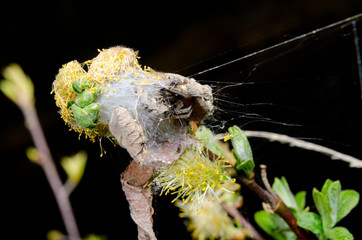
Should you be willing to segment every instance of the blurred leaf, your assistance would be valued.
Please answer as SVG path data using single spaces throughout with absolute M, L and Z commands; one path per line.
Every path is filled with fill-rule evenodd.
M 26 154 L 29 160 L 34 163 L 36 164 L 40 164 L 40 156 L 38 150 L 34 147 L 30 147 L 26 149 Z
M 322 221 L 319 215 L 315 213 L 311 212 L 304 212 L 299 216 L 297 224 L 301 227 L 309 230 L 315 234 L 319 234 L 324 232 L 323 231 Z
M 257 224 L 269 235 L 274 239 L 279 240 L 295 240 L 297 239 L 295 235 L 290 229 L 286 222 L 279 216 L 275 214 L 268 214 L 267 212 L 263 211 L 259 211 L 255 213 L 254 218 Z
M 353 236 L 346 228 L 342 227 L 337 227 L 330 229 L 326 232 L 326 237 L 327 235 L 328 239 L 335 240 L 353 240 L 354 238 Z
M 266 233 L 272 237 L 277 240 L 286 240 L 286 239 L 282 234 L 278 232 L 278 228 L 274 222 L 272 218 L 267 212 L 263 211 L 259 211 L 255 213 L 254 218 L 256 222 Z
M 251 179 L 250 178 L 255 166 L 253 159 L 251 148 L 248 140 L 246 136 L 242 130 L 238 127 L 237 126 L 233 126 L 228 129 L 229 134 L 232 136 L 231 141 L 233 148 L 232 152 L 237 161 L 236 165 L 235 167 L 239 170 L 243 170 L 246 175 L 249 179 Z
M 94 234 L 90 234 L 88 235 L 84 238 L 82 239 L 85 240 L 104 240 L 108 239 L 104 236 L 102 236 Z
M 14 63 L 4 68 L 2 73 L 5 78 L 0 84 L 0 90 L 12 101 L 19 106 L 24 107 L 27 105 L 34 103 L 34 88 L 33 84 L 31 80 L 23 71 L 21 67 L 17 64 Z
M 68 177 L 68 181 L 69 181 L 75 186 L 77 186 L 83 175 L 85 168 L 87 160 L 87 153 L 83 151 L 82 151 L 70 157 L 63 157 L 60 162 Z
M 295 196 L 295 199 L 300 211 L 303 211 L 305 207 L 306 201 L 306 193 L 307 195 L 306 191 L 302 191 L 298 192 Z
M 47 240 L 69 240 L 69 238 L 61 232 L 57 230 L 52 230 L 47 233 Z M 105 240 L 108 239 L 104 236 L 102 236 L 94 234 L 89 234 L 84 238 L 78 240 Z
M 57 230 L 52 230 L 48 232 L 47 235 L 47 240 L 67 240 L 67 237 L 61 232 Z
M 353 190 L 344 190 L 340 192 L 339 201 L 339 206 L 338 213 L 337 222 L 339 221 L 347 215 L 348 215 L 351 210 L 358 204 L 359 200 L 359 193 Z
M 202 126 L 197 129 L 196 135 L 201 141 L 202 145 L 204 145 L 208 150 L 212 151 L 215 155 L 219 156 L 223 156 L 223 153 L 221 148 L 216 142 L 214 138 L 214 135 L 211 130 L 204 126 Z

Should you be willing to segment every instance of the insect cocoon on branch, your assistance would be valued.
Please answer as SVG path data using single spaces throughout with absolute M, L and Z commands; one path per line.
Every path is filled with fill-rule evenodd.
M 168 164 L 179 157 L 183 151 L 196 140 L 187 134 L 189 130 L 189 121 L 200 122 L 214 111 L 212 91 L 209 86 L 200 84 L 193 79 L 184 77 L 176 74 L 157 72 L 148 67 L 143 68 L 139 65 L 137 53 L 131 49 L 119 46 L 101 50 L 97 57 L 82 64 L 74 60 L 62 66 L 53 84 L 53 91 L 56 103 L 65 122 L 75 131 L 85 135 L 95 142 L 95 137 L 114 137 L 120 144 L 126 148 L 133 157 L 144 154 L 154 166 Z M 87 66 L 88 71 L 83 67 Z M 163 146 L 164 150 L 160 150 Z

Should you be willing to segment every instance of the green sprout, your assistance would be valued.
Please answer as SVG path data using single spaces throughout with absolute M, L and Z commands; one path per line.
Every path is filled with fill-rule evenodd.
M 238 170 L 242 170 L 249 179 L 251 179 L 252 175 L 255 165 L 253 158 L 252 151 L 248 140 L 245 134 L 239 127 L 235 126 L 228 128 L 228 131 L 231 137 L 231 141 L 233 148 L 232 152 L 237 162 L 236 161 L 235 168 Z
M 74 81 L 72 85 L 72 90 L 77 94 L 78 94 L 74 101 L 67 102 L 67 107 L 72 110 L 73 117 L 80 126 L 93 130 L 95 127 L 99 118 L 100 104 L 94 103 L 99 95 L 100 90 L 101 89 L 97 86 L 92 87 L 90 81 L 84 78 L 81 78 Z
M 323 186 L 321 192 L 315 188 L 313 190 L 313 199 L 319 214 L 308 212 L 302 214 L 298 220 L 298 225 L 309 230 L 317 235 L 320 240 L 331 239 L 340 240 L 353 239 L 353 235 L 344 227 L 334 226 L 343 218 L 359 203 L 359 193 L 353 190 L 341 190 L 341 183 L 338 181 L 333 181 L 328 179 Z
M 339 181 L 335 181 L 327 180 L 319 192 L 315 187 L 313 190 L 313 196 L 314 202 L 319 214 L 309 211 L 309 207 L 305 207 L 305 202 L 306 192 L 304 191 L 298 192 L 295 196 L 291 191 L 285 178 L 284 177 L 280 179 L 275 178 L 273 186 L 273 190 L 292 211 L 297 220 L 298 226 L 308 230 L 316 235 L 319 240 L 325 240 L 329 239 L 338 240 L 352 240 L 353 236 L 346 228 L 335 225 L 351 211 L 357 204 L 359 200 L 359 193 L 353 190 L 341 190 L 341 185 Z M 281 240 L 296 240 L 297 238 L 287 224 L 281 217 L 274 213 L 270 213 L 265 211 L 260 211 L 255 214 L 255 220 L 260 227 L 274 239 Z

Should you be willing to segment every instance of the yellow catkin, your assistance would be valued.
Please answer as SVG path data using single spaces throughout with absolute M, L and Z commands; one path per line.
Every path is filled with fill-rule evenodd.
M 72 89 L 72 85 L 75 80 L 82 78 L 87 78 L 93 86 L 88 90 L 94 93 L 97 86 L 101 88 L 100 94 L 103 94 L 104 86 L 112 88 L 110 81 L 122 81 L 122 78 L 119 76 L 121 72 L 128 72 L 132 73 L 133 70 L 138 70 L 142 71 L 142 69 L 138 62 L 137 52 L 125 47 L 118 46 L 107 49 L 98 50 L 99 54 L 96 58 L 87 61 L 82 64 L 75 60 L 63 65 L 59 71 L 53 84 L 52 92 L 57 105 L 60 109 L 61 117 L 70 128 L 81 134 L 85 134 L 91 141 L 95 141 L 95 138 L 105 136 L 109 136 L 108 126 L 105 124 L 99 124 L 91 131 L 78 125 L 76 121 L 72 117 L 72 111 L 66 106 L 69 102 L 74 101 L 77 95 Z M 148 67 L 144 67 L 146 73 L 151 77 L 156 78 L 157 74 Z M 139 84 L 149 84 L 150 80 L 141 80 Z M 88 72 L 82 67 L 87 66 Z M 112 90 L 113 94 L 116 90 Z

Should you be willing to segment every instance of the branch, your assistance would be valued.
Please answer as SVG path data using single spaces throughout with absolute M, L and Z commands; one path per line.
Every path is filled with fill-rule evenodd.
M 293 231 L 297 235 L 298 239 L 303 240 L 314 239 L 313 236 L 308 236 L 311 234 L 308 234 L 305 230 L 298 227 L 296 218 L 294 216 L 290 210 L 282 201 L 276 194 L 271 195 L 270 193 L 265 190 L 259 185 L 256 183 L 254 179 L 249 180 L 246 176 L 242 175 L 239 178 L 239 180 L 259 197 L 263 202 L 267 203 L 271 206 L 273 211 L 283 218 Z
M 25 118 L 26 123 L 40 156 L 39 163 L 45 173 L 47 179 L 54 194 L 67 232 L 70 240 L 76 240 L 80 239 L 80 236 L 71 205 L 68 196 L 67 192 L 63 185 L 54 163 L 49 149 L 35 109 L 34 88 L 32 81 L 23 71 L 19 65 L 15 64 L 11 64 L 3 70 L 4 80 L 0 82 L 0 90 L 20 108 Z
M 54 194 L 67 232 L 69 236 L 69 239 L 74 240 L 81 239 L 72 208 L 68 197 L 68 193 L 65 189 L 62 183 L 59 175 L 57 171 L 54 163 L 49 149 L 46 141 L 38 118 L 36 112 L 34 105 L 30 105 L 20 107 L 23 112 L 28 127 L 36 147 L 38 149 L 40 156 L 40 165 L 43 169 L 45 173 L 47 179 Z
M 268 139 L 271 141 L 277 141 L 281 143 L 285 143 L 293 146 L 308 150 L 314 151 L 330 156 L 334 160 L 341 160 L 349 163 L 350 167 L 362 168 L 362 161 L 349 155 L 344 154 L 323 146 L 314 143 L 308 142 L 294 138 L 289 136 L 276 133 L 260 131 L 243 131 L 247 137 L 259 137 Z

